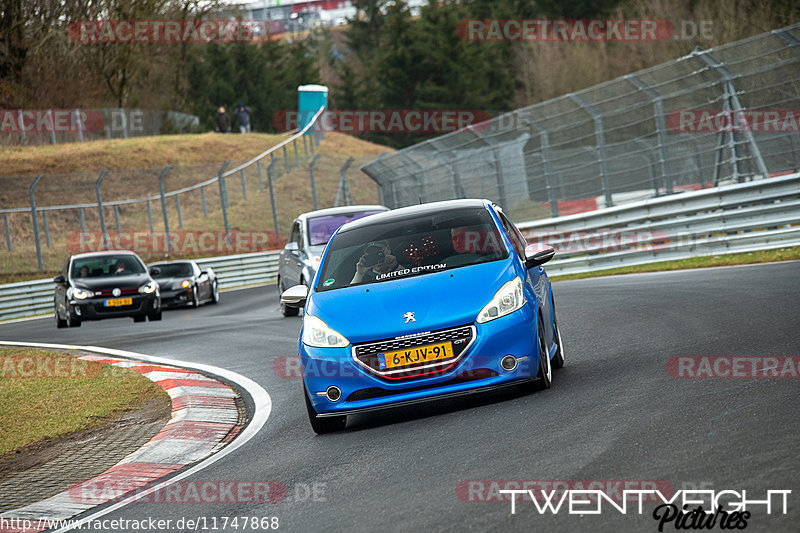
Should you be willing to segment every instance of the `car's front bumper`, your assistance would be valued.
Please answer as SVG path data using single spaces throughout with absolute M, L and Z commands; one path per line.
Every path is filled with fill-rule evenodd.
M 91 298 L 83 300 L 74 299 L 70 300 L 70 306 L 76 317 L 82 320 L 99 320 L 107 318 L 133 317 L 146 315 L 157 312 L 161 306 L 160 296 L 155 293 L 150 294 L 140 294 L 129 296 L 122 296 L 125 298 L 131 298 L 133 304 L 124 306 L 106 306 L 105 304 L 108 298 Z
M 190 286 L 189 288 L 184 288 L 172 290 L 160 290 L 162 305 L 166 307 L 181 306 L 187 305 L 193 303 L 193 290 Z
M 453 366 L 439 375 L 393 380 L 379 376 L 354 361 L 351 348 L 315 348 L 299 343 L 299 350 L 306 391 L 316 412 L 321 416 L 332 416 L 392 407 L 434 399 L 441 397 L 482 391 L 536 378 L 538 371 L 538 350 L 536 321 L 528 305 L 516 312 L 484 324 L 475 324 L 476 334 L 473 342 Z M 513 355 L 520 362 L 513 371 L 505 371 L 499 361 L 506 355 Z M 341 389 L 341 398 L 335 402 L 328 400 L 323 394 L 330 385 Z

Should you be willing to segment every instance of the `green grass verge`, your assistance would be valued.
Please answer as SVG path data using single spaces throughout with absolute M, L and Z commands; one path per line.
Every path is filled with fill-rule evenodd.
M 0 422 L 2 426 L 0 433 L 0 457 L 33 443 L 62 436 L 80 430 L 94 427 L 127 410 L 135 409 L 152 399 L 166 394 L 158 385 L 132 370 L 79 359 L 70 354 L 26 348 L 0 348 Z
M 791 247 L 772 250 L 733 254 L 696 257 L 682 260 L 667 261 L 634 266 L 609 269 L 578 274 L 560 275 L 551 276 L 551 280 L 556 281 L 587 278 L 634 273 L 667 271 L 697 268 L 764 263 L 800 259 L 800 247 Z

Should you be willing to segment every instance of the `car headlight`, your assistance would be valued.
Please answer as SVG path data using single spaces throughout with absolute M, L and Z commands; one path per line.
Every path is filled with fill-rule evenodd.
M 191 284 L 192 283 L 188 280 L 183 280 L 180 285 L 182 289 L 183 288 L 188 288 Z
M 302 341 L 305 345 L 315 347 L 347 347 L 350 343 L 344 336 L 332 329 L 323 321 L 317 317 L 310 315 L 305 315 L 304 320 L 302 337 Z
M 87 290 L 77 287 L 72 287 L 71 290 L 71 298 L 78 299 L 80 300 L 89 298 L 94 295 L 92 291 Z
M 476 323 L 484 323 L 509 314 L 521 308 L 526 302 L 523 291 L 522 281 L 519 276 L 504 284 L 497 292 L 492 299 L 479 313 L 476 319 Z
M 156 291 L 156 290 L 158 286 L 156 282 L 155 281 L 151 281 L 145 285 L 141 286 L 138 290 L 139 293 L 150 294 Z

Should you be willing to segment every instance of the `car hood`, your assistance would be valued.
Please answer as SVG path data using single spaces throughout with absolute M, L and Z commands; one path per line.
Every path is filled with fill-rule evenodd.
M 353 343 L 377 340 L 473 323 L 478 314 L 504 283 L 514 278 L 516 272 L 512 262 L 507 259 L 488 263 L 463 267 L 401 279 L 314 293 L 309 298 L 305 308 L 308 313 L 317 316 Z M 409 312 L 413 312 L 415 321 L 406 322 L 404 315 Z
M 117 288 L 137 288 L 149 282 L 151 279 L 147 273 L 129 275 L 98 278 L 80 278 L 72 280 L 73 286 L 84 288 L 94 291 Z

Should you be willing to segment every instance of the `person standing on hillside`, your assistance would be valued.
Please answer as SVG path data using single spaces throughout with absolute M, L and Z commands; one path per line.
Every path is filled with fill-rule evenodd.
M 225 111 L 225 108 L 221 106 L 218 110 L 218 112 L 215 117 L 215 131 L 221 133 L 226 133 L 230 131 L 230 120 Z
M 239 125 L 241 133 L 250 133 L 251 129 L 250 121 L 250 117 L 251 109 L 247 106 L 242 105 L 244 104 L 239 104 L 233 113 L 236 115 Z

